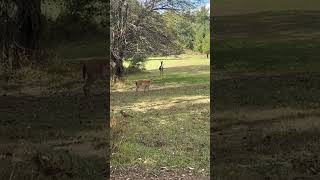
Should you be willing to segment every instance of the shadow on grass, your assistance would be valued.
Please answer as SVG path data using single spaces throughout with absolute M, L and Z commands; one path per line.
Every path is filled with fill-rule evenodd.
M 149 100 L 155 101 L 158 100 L 168 100 L 176 97 L 180 97 L 181 95 L 186 96 L 201 95 L 205 95 L 206 97 L 209 93 L 209 84 L 195 84 L 193 85 L 185 86 L 171 87 L 167 87 L 163 89 L 152 89 L 151 88 L 149 92 L 137 92 L 133 91 L 121 92 L 113 92 L 112 100 L 111 101 L 116 103 L 121 102 L 126 102 L 127 104 L 143 102 L 147 102 Z
M 307 113 L 300 112 L 302 113 L 297 113 L 293 115 L 284 115 L 276 117 L 268 118 L 262 118 L 254 120 L 247 120 L 231 118 L 224 117 L 226 118 L 221 118 L 215 117 L 214 120 L 216 123 L 211 128 L 212 132 L 216 132 L 222 130 L 224 130 L 237 126 L 256 127 L 255 126 L 259 127 L 273 123 L 283 121 L 283 120 L 294 121 L 298 119 L 302 119 L 310 117 L 320 118 L 320 112 L 305 112 Z M 219 122 L 221 123 L 219 126 Z
M 1 155 L 10 154 L 5 158 L 0 160 L 1 167 L 0 177 L 8 180 L 13 169 L 13 165 L 16 168 L 12 179 L 20 179 L 23 177 L 36 177 L 44 179 L 53 176 L 59 179 L 106 179 L 104 178 L 106 160 L 103 154 L 92 155 L 95 153 L 86 153 L 79 149 L 77 153 L 68 148 L 72 146 L 66 145 L 65 149 L 59 150 L 49 142 L 54 142 L 61 143 L 71 141 L 71 145 L 75 145 L 84 143 L 90 146 L 103 141 L 106 141 L 103 129 L 106 123 L 104 119 L 104 95 L 100 94 L 95 95 L 96 107 L 94 112 L 91 112 L 80 104 L 84 102 L 79 94 L 67 95 L 59 94 L 48 96 L 41 96 L 37 97 L 33 96 L 0 96 L 0 109 L 1 125 L 0 136 L 2 144 L 0 149 Z M 103 133 L 101 137 L 97 137 L 89 135 L 86 137 L 81 135 L 92 132 Z M 10 160 L 14 157 L 17 158 L 27 158 L 14 163 Z M 27 154 L 16 154 L 21 151 Z M 33 146 L 30 150 L 26 147 Z M 100 149 L 106 147 L 102 146 Z
M 225 137 L 217 141 L 218 137 L 214 136 L 217 142 L 213 148 L 216 159 L 214 160 L 215 164 L 214 170 L 216 173 L 214 178 L 224 177 L 240 179 L 318 179 L 319 177 L 318 173 L 320 169 L 318 165 L 319 157 L 319 131 L 309 129 L 304 131 L 298 130 L 291 130 L 284 132 L 275 132 L 264 135 L 260 134 L 261 129 L 255 129 L 251 131 L 246 131 L 243 135 L 237 134 L 241 137 L 237 142 L 221 144 L 222 141 L 226 142 L 227 138 Z M 233 136 L 229 141 L 236 141 Z
M 303 110 L 320 109 L 320 105 L 318 101 L 320 92 L 320 73 L 289 73 L 277 75 L 266 74 L 245 76 L 241 75 L 234 75 L 225 79 L 217 80 L 213 82 L 216 92 L 213 92 L 216 102 L 216 114 L 222 113 L 226 113 L 226 117 L 217 117 L 212 119 L 211 132 L 212 137 L 216 143 L 211 147 L 216 158 L 214 161 L 215 178 L 219 178 L 224 177 L 240 179 L 296 179 L 302 178 L 311 179 L 318 179 L 319 175 L 315 172 L 319 172 L 318 162 L 319 158 L 319 128 L 316 122 L 320 115 L 319 111 L 308 112 Z M 254 115 L 255 119 L 249 120 L 250 111 L 243 111 L 243 116 L 235 114 L 227 116 L 227 112 L 234 111 L 240 112 L 244 109 L 248 109 L 253 111 L 258 111 L 264 109 L 278 109 L 284 107 L 289 107 L 295 109 L 300 109 L 301 111 L 289 114 L 284 111 L 280 115 L 270 114 L 266 118 L 262 113 L 260 116 Z
M 235 77 L 230 79 L 214 80 L 211 84 L 216 87 L 216 92 L 213 92 L 216 102 L 216 107 L 217 111 L 221 111 L 233 109 L 238 109 L 245 106 L 248 107 L 261 107 L 265 108 L 286 106 L 304 108 L 315 108 L 320 107 L 318 99 L 320 99 L 320 73 L 300 73 L 298 74 L 292 73 L 287 75 L 267 76 Z

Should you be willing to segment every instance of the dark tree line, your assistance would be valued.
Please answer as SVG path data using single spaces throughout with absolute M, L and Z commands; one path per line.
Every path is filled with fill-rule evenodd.
M 41 14 L 40 0 L 2 0 L 0 3 L 0 27 L 1 57 L 1 66 L 4 71 L 10 72 L 15 69 L 21 68 L 23 65 L 21 61 L 26 60 L 27 56 L 36 61 L 39 60 L 36 53 L 39 48 L 39 41 L 41 29 L 41 22 L 40 18 Z

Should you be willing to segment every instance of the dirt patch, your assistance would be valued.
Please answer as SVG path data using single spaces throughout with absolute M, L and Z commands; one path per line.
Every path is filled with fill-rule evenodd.
M 195 173 L 190 170 L 182 172 L 178 172 L 170 170 L 165 169 L 167 168 L 162 168 L 162 170 L 157 171 L 159 172 L 146 173 L 146 171 L 139 169 L 133 169 L 133 168 L 129 170 L 112 170 L 111 176 L 110 179 L 113 180 L 140 180 L 144 179 L 161 180 L 208 180 L 211 178 L 207 175 L 202 175 L 198 173 Z

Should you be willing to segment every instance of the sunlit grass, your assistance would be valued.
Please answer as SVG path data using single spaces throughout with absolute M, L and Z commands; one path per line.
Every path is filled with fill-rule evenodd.
M 205 54 L 200 55 L 186 54 L 181 54 L 183 55 L 175 56 L 170 56 L 156 57 L 152 57 L 147 60 L 144 65 L 147 70 L 158 70 L 160 64 L 162 60 L 165 68 L 173 68 L 189 66 L 208 66 L 209 69 L 210 62 L 210 58 L 207 58 Z M 125 62 L 125 66 L 129 66 L 129 62 Z M 186 72 L 188 71 L 183 71 Z
M 118 92 L 115 88 L 111 96 L 111 106 L 116 112 L 115 116 L 119 122 L 126 122 L 121 128 L 123 133 L 118 134 L 114 130 L 112 140 L 116 147 L 113 151 L 111 166 L 118 168 L 120 167 L 124 168 L 137 167 L 145 169 L 147 171 L 154 170 L 158 170 L 162 167 L 179 171 L 189 167 L 194 168 L 196 172 L 204 169 L 207 174 L 209 171 L 209 140 L 210 136 L 209 123 L 209 105 L 210 101 L 209 92 L 210 83 L 209 78 L 210 73 L 209 68 L 209 59 L 204 55 L 183 55 L 179 57 L 171 57 L 151 58 L 146 64 L 147 72 L 139 74 L 129 75 L 126 83 L 124 84 L 126 91 Z M 135 92 L 133 81 L 137 79 L 152 79 L 153 83 L 150 92 Z M 120 109 L 124 110 L 134 117 L 126 120 L 118 113 Z M 166 68 L 163 77 L 160 76 L 158 68 L 162 59 Z

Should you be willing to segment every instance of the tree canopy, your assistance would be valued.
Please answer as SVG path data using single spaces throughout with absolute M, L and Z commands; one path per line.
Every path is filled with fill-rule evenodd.
M 139 62 L 151 55 L 162 55 L 179 54 L 185 49 L 189 49 L 201 52 L 207 52 L 209 48 L 209 17 L 208 10 L 203 7 L 197 10 L 200 0 L 111 0 L 110 3 L 104 0 L 5 0 L 0 3 L 0 15 L 1 20 L 0 29 L 2 35 L 1 40 L 7 49 L 14 40 L 23 47 L 33 49 L 42 48 L 41 39 L 44 42 L 66 40 L 72 40 L 79 37 L 90 36 L 99 32 L 104 32 L 110 35 L 111 45 L 111 51 L 115 60 L 118 64 L 118 68 L 123 69 L 123 61 L 126 60 L 138 59 Z M 56 4 L 60 11 L 48 10 L 48 6 L 54 6 L 51 4 Z M 56 13 L 55 18 L 49 18 L 48 11 Z M 110 19 L 110 33 L 104 29 L 108 29 Z M 19 29 L 19 32 L 15 32 L 14 29 Z

